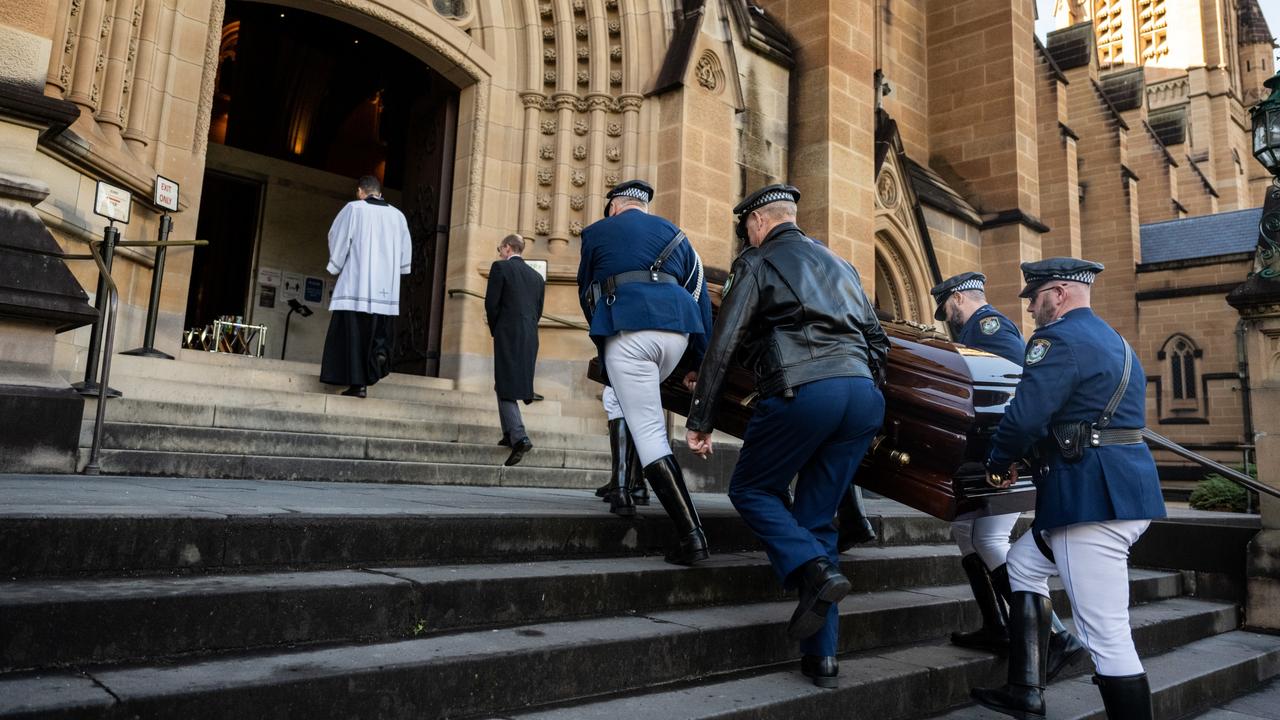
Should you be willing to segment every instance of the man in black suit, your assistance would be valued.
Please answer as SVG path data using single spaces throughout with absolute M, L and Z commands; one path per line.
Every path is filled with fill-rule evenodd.
M 545 282 L 539 273 L 526 264 L 521 256 L 525 240 L 519 235 L 513 234 L 504 238 L 497 248 L 501 259 L 491 265 L 485 297 L 487 318 L 494 344 L 495 385 L 504 444 L 511 446 L 511 453 L 504 464 L 508 466 L 516 465 L 532 447 L 524 427 L 517 401 L 532 402 L 535 398 L 533 382 L 538 346 L 538 324 L 543 308 Z

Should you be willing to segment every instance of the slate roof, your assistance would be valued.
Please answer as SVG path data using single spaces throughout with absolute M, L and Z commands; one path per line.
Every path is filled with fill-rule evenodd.
M 1094 56 L 1094 29 L 1091 21 L 1085 21 L 1073 26 L 1047 33 L 1047 52 L 1061 71 L 1089 65 Z
M 1141 259 L 1143 264 L 1210 257 L 1252 251 L 1257 243 L 1262 208 L 1253 208 L 1177 220 L 1140 225 Z
M 1241 0 L 1237 10 L 1240 28 L 1240 36 L 1238 42 L 1242 44 L 1265 44 L 1274 45 L 1274 41 L 1264 15 L 1256 0 Z

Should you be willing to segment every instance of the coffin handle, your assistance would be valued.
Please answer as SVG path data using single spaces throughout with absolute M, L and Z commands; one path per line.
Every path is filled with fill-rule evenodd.
M 904 467 L 910 464 L 911 458 L 909 454 L 905 452 L 892 449 L 891 445 L 887 443 L 887 436 L 884 434 L 879 434 L 873 441 L 870 451 L 873 456 L 882 458 L 891 464 Z

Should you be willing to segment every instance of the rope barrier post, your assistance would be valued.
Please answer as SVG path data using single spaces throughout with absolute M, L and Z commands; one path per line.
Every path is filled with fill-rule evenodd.
M 155 349 L 154 343 L 167 250 L 166 244 L 173 225 L 172 217 L 165 212 L 160 219 L 158 242 L 155 253 L 150 295 L 143 343 L 141 347 L 121 353 L 129 355 L 173 360 L 173 356 Z
M 98 397 L 101 389 L 98 380 L 98 373 L 102 348 L 102 339 L 104 327 L 104 316 L 107 309 L 108 280 L 115 246 L 121 236 L 113 221 L 104 229 L 103 240 L 101 246 L 101 264 L 95 298 L 95 306 L 99 313 L 98 319 L 94 322 L 88 347 L 84 380 L 71 386 L 83 396 Z M 107 387 L 106 392 L 109 397 L 121 397 L 120 391 Z

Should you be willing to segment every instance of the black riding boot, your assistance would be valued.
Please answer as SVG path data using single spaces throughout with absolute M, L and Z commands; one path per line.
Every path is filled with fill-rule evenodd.
M 998 712 L 1023 720 L 1045 718 L 1045 707 L 1043 694 L 1047 673 L 1047 649 L 1052 609 L 1049 598 L 1030 592 L 1014 592 L 1009 605 L 1010 621 L 1010 644 L 1007 685 L 997 688 L 976 688 L 971 691 L 972 697 L 982 705 Z
M 679 544 L 667 553 L 666 561 L 673 564 L 690 565 L 709 557 L 706 539 L 701 526 L 699 517 L 690 497 L 680 468 L 672 455 L 666 455 L 645 467 L 644 474 L 675 527 Z
M 616 488 L 618 484 L 618 474 L 619 466 L 627 461 L 624 449 L 620 447 L 619 437 L 627 438 L 625 418 L 608 419 L 608 429 L 611 457 L 611 473 L 609 481 L 595 490 L 595 495 L 605 502 L 609 502 L 609 496 Z
M 958 646 L 1003 653 L 1007 651 L 1009 646 L 1009 631 L 1007 621 L 1007 610 L 1004 599 L 998 595 L 985 565 L 977 553 L 971 553 L 962 558 L 962 564 L 982 616 L 983 624 L 981 628 L 970 632 L 952 632 L 950 641 Z
M 848 491 L 842 498 L 837 510 L 838 530 L 837 548 L 839 552 L 843 552 L 858 544 L 876 541 L 876 534 L 873 527 L 866 516 L 860 487 L 851 484 Z
M 1056 614 L 1050 613 L 1051 628 L 1048 643 L 1047 668 L 1046 681 L 1051 682 L 1064 670 L 1084 654 L 1086 649 L 1082 642 L 1066 629 Z M 1007 563 L 990 572 L 992 584 L 999 596 L 1007 603 L 1012 593 L 1008 576 Z
M 645 484 L 643 468 L 633 438 L 629 443 L 630 450 L 628 464 L 629 481 L 630 493 L 635 506 L 648 506 L 650 502 L 649 494 Z
M 630 482 L 632 475 L 630 464 L 634 455 L 633 440 L 627 431 L 625 419 L 609 420 L 609 432 L 612 464 L 609 490 L 604 499 L 610 503 L 610 512 L 624 517 L 635 515 L 635 510 L 630 491 Z
M 1099 687 L 1108 719 L 1113 720 L 1152 720 L 1153 714 L 1151 696 L 1147 675 L 1141 673 L 1128 676 L 1109 676 L 1095 675 L 1093 680 Z

